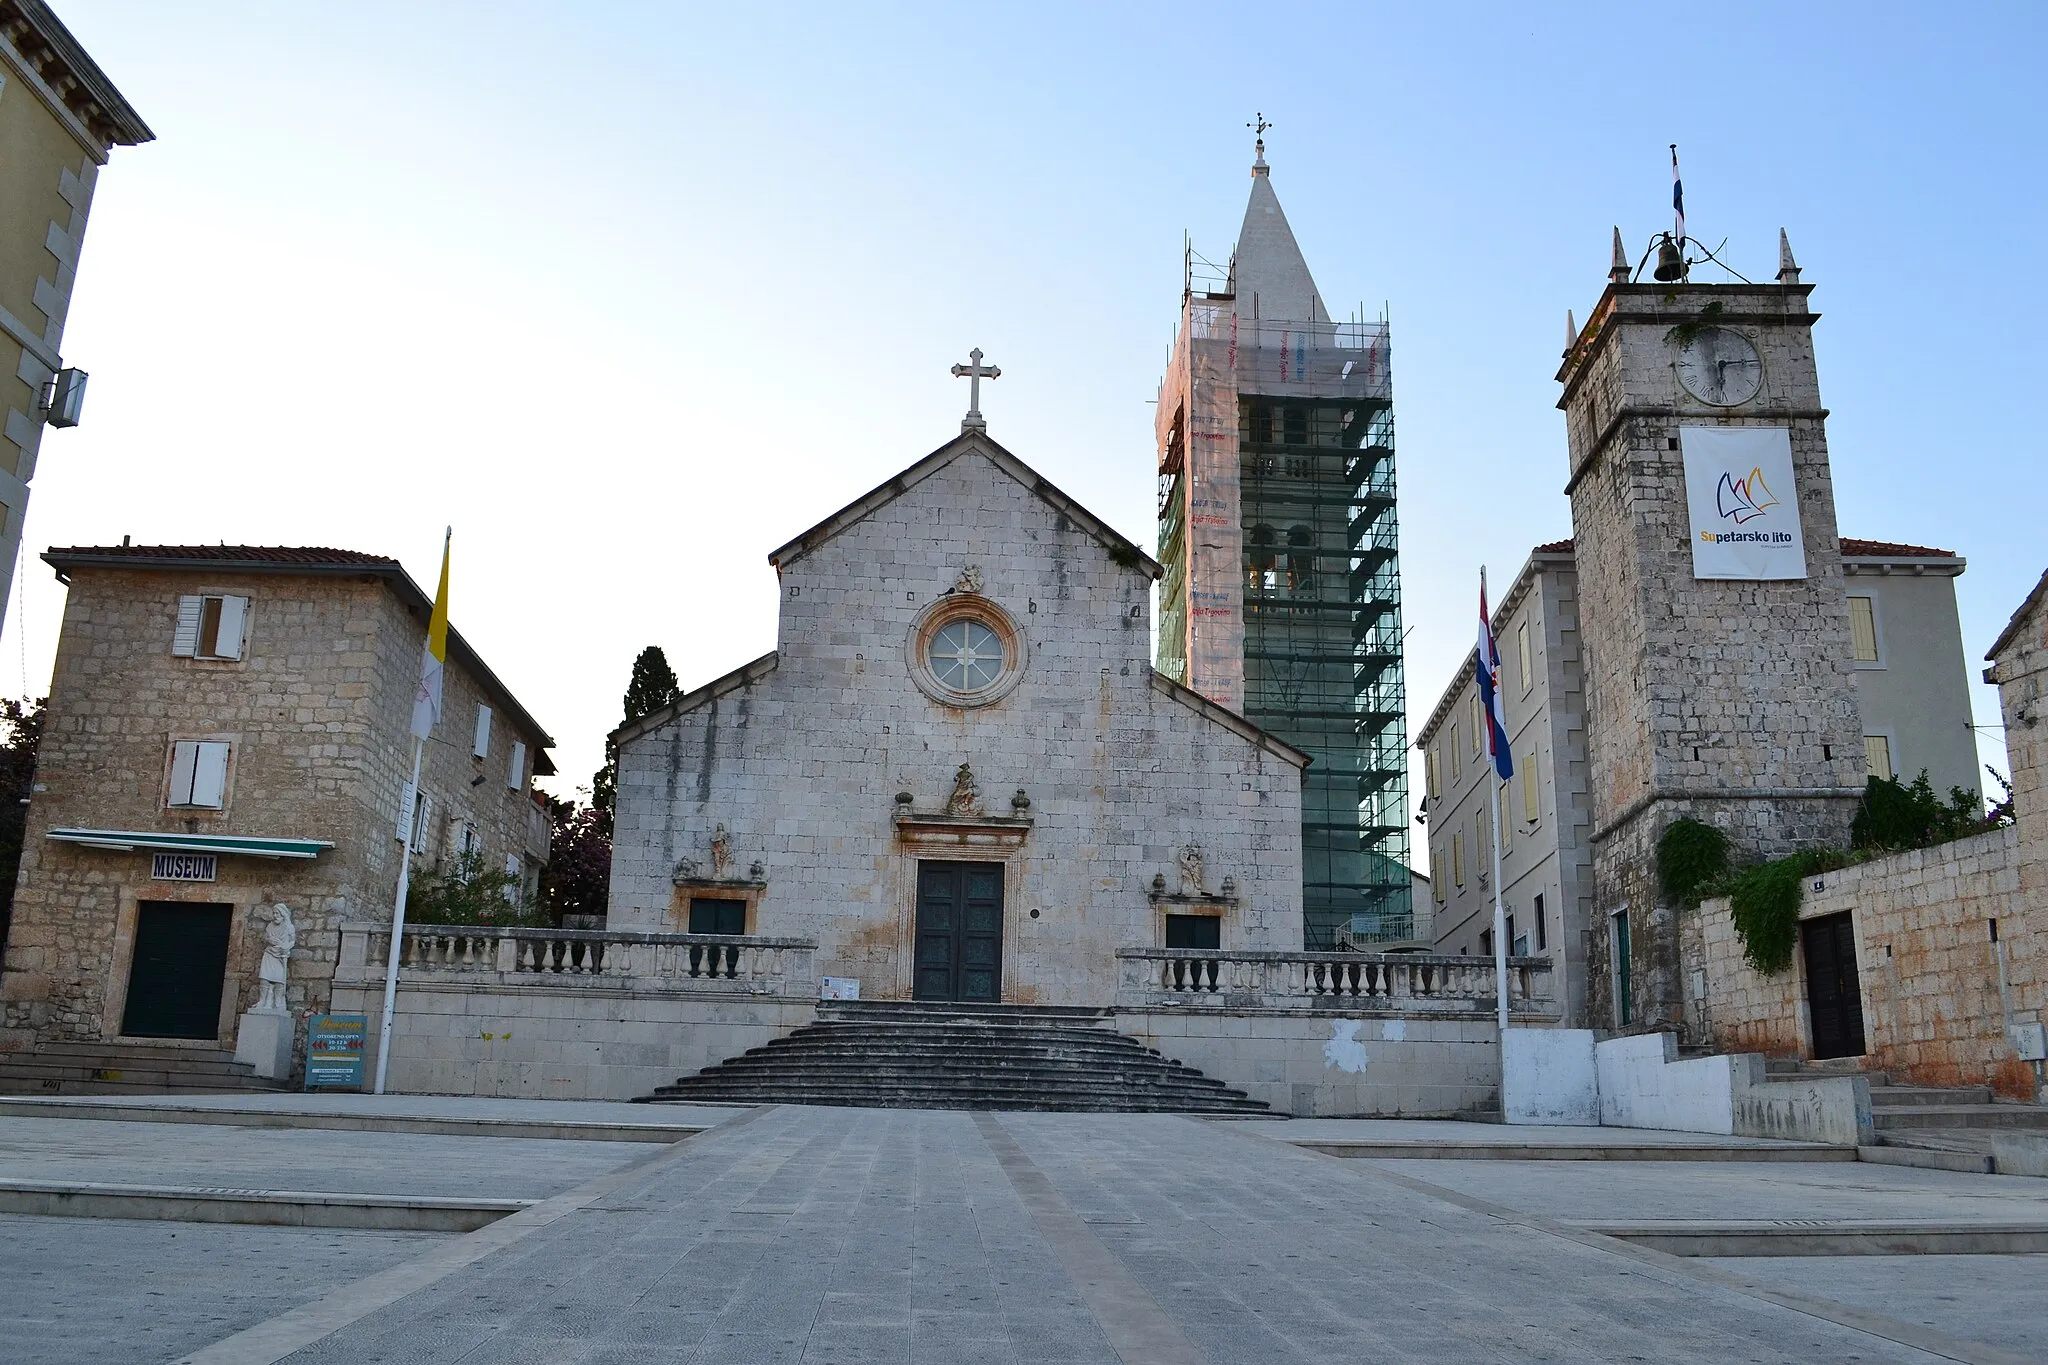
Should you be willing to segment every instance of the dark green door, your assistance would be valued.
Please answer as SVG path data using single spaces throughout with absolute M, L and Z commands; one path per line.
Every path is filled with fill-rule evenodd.
M 913 995 L 915 999 L 992 1003 L 1000 1002 L 1001 939 L 1003 912 L 1003 868 L 1001 864 L 940 861 L 919 862 Z
M 127 1036 L 216 1040 L 218 1034 L 232 907 L 224 905 L 144 902 L 140 903 L 121 1032 Z

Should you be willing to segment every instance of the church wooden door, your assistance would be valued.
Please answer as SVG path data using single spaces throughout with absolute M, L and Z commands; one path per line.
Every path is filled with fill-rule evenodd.
M 1815 1059 L 1864 1055 L 1866 1047 L 1853 927 L 1849 912 L 1810 919 L 1801 926 Z
M 1002 864 L 925 860 L 918 864 L 913 999 L 999 1003 L 1003 909 L 1003 868 Z

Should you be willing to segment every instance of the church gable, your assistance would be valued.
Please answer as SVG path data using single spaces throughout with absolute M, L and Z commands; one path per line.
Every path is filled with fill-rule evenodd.
M 1000 957 L 985 981 L 955 960 L 957 988 L 1046 1003 L 1105 1003 L 1114 997 L 1119 949 L 1160 947 L 1168 926 L 1155 887 L 1179 881 L 1189 851 L 1214 883 L 1200 905 L 1222 946 L 1269 951 L 1300 949 L 1301 753 L 1156 676 L 1149 666 L 1152 562 L 983 437 L 968 435 L 779 552 L 778 650 L 621 732 L 611 919 L 617 928 L 680 929 L 721 916 L 752 934 L 815 939 L 821 974 L 862 980 L 864 997 L 901 998 L 922 990 L 911 967 L 924 900 L 944 892 L 989 921 L 991 938 L 951 950 Z

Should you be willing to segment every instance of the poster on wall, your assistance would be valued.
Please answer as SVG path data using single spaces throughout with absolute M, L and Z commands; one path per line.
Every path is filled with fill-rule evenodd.
M 1807 572 L 1788 430 L 1782 427 L 1682 426 L 1680 436 L 1689 511 L 1690 538 L 1695 579 L 1781 580 L 1806 578 Z

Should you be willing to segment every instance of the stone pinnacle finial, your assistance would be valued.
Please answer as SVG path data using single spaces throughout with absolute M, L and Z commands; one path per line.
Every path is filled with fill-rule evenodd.
M 1780 238 L 1780 260 L 1777 280 L 1781 285 L 1800 284 L 1800 270 L 1795 261 L 1786 231 L 1781 227 Z
M 1000 367 L 982 365 L 984 354 L 978 347 L 970 350 L 970 363 L 964 366 L 956 364 L 950 369 L 953 377 L 968 377 L 970 381 L 970 407 L 962 422 L 962 432 L 985 431 L 988 425 L 979 409 L 979 390 L 981 379 L 986 378 L 992 380 L 1001 377 Z
M 1616 225 L 1613 230 L 1612 249 L 1612 257 L 1609 275 L 1610 281 L 1614 283 L 1626 283 L 1631 273 L 1620 229 Z
M 1564 352 L 1565 356 L 1570 356 L 1576 347 L 1579 334 L 1573 311 L 1568 307 L 1567 314 L 1567 342 Z

